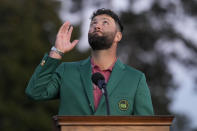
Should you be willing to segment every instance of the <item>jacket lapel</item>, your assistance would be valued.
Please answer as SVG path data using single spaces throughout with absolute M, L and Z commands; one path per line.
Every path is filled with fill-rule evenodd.
M 114 66 L 114 67 L 110 76 L 110 78 L 107 84 L 108 97 L 109 96 L 110 98 L 110 96 L 115 88 L 116 88 L 117 84 L 120 82 L 121 78 L 123 78 L 124 73 L 125 65 L 121 63 L 119 59 L 118 59 Z M 95 113 L 95 115 L 103 114 L 103 109 L 100 108 L 103 108 L 103 106 L 106 108 L 106 106 L 104 94 L 101 99 L 98 107 Z M 110 100 L 109 103 L 110 105 Z M 106 109 L 104 110 L 106 111 Z
M 81 62 L 80 67 L 80 73 L 83 85 L 85 89 L 86 94 L 88 98 L 90 106 L 93 112 L 94 112 L 94 103 L 93 99 L 94 101 L 93 92 L 93 86 L 91 80 L 91 73 L 92 75 L 91 65 L 90 58 L 87 59 Z
M 121 63 L 119 59 L 118 59 L 110 76 L 110 78 L 107 84 L 107 89 L 109 97 L 110 96 L 112 92 L 123 77 L 125 66 Z

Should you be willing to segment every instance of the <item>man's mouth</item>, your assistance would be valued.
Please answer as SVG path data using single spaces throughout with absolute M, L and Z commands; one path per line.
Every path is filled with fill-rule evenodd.
M 102 34 L 100 35 L 104 34 L 100 31 L 94 31 L 93 34 L 99 34 L 97 35 Z

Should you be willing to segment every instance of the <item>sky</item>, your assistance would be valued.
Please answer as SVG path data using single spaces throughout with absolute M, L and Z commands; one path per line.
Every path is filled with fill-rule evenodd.
M 177 54 L 179 60 L 188 61 L 193 61 L 197 62 L 197 60 L 194 60 L 197 56 L 194 56 L 195 53 L 190 49 L 188 49 L 183 41 L 179 39 L 171 41 L 162 38 L 156 43 L 155 49 L 163 53 L 166 58 L 166 62 L 168 66 L 168 70 L 172 73 L 173 77 L 173 82 L 179 87 L 175 89 L 169 88 L 167 95 L 172 101 L 170 104 L 169 108 L 172 113 L 183 114 L 187 115 L 191 123 L 190 127 L 197 128 L 197 114 L 196 112 L 197 108 L 197 104 L 193 104 L 197 102 L 197 95 L 195 92 L 197 91 L 196 82 L 195 78 L 197 78 L 197 67 L 190 65 L 184 64 L 176 59 L 169 56 L 173 53 Z M 107 1 L 103 0 L 82 0 L 82 12 L 77 12 L 70 14 L 69 11 L 69 7 L 72 7 L 72 0 L 65 0 L 67 1 L 59 0 L 62 1 L 62 7 L 60 11 L 60 16 L 63 21 L 69 20 L 71 23 L 76 24 L 82 23 L 82 28 L 81 32 L 82 36 L 79 39 L 80 41 L 77 48 L 81 51 L 85 51 L 89 48 L 87 36 L 89 27 L 90 19 L 89 19 L 92 13 L 95 9 L 103 7 L 106 8 L 110 8 L 115 11 L 118 12 L 129 10 L 136 14 L 139 14 L 149 10 L 152 6 L 155 0 L 134 0 L 132 4 L 129 4 L 129 0 L 111 0 Z M 178 0 L 157 0 L 161 5 L 162 7 L 166 8 L 170 4 L 175 4 L 175 10 L 166 15 L 166 22 L 170 24 L 176 32 L 189 41 L 191 41 L 197 48 L 197 37 L 193 34 L 197 34 L 197 25 L 196 18 L 188 16 L 183 9 L 182 3 Z M 158 21 L 153 21 L 154 26 L 159 25 Z M 186 26 L 188 28 L 182 28 Z

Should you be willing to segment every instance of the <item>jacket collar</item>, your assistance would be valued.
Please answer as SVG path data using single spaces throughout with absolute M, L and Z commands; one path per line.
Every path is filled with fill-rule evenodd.
M 91 65 L 90 56 L 88 59 L 81 61 L 80 66 L 80 73 L 83 85 L 89 101 L 90 106 L 94 113 L 94 104 L 93 89 L 93 85 L 91 79 L 92 74 Z M 125 66 L 118 58 L 114 66 L 108 82 L 107 85 L 108 96 L 112 95 L 113 90 L 115 89 L 123 76 L 125 71 Z M 103 95 L 100 101 L 99 105 L 95 113 L 95 115 L 97 115 L 101 113 L 101 110 L 102 106 L 106 106 L 105 103 L 105 99 Z M 110 104 L 110 101 L 109 102 Z M 103 112 L 102 113 L 103 115 Z

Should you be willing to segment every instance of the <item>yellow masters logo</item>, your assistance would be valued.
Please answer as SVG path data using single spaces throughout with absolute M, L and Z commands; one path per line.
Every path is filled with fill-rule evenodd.
M 42 65 L 40 66 L 44 66 L 44 65 L 46 61 L 44 60 L 42 60 L 40 64 Z
M 123 99 L 125 100 L 120 100 L 118 104 L 119 108 L 119 109 L 124 111 L 128 110 L 129 104 L 128 105 L 128 100 Z

